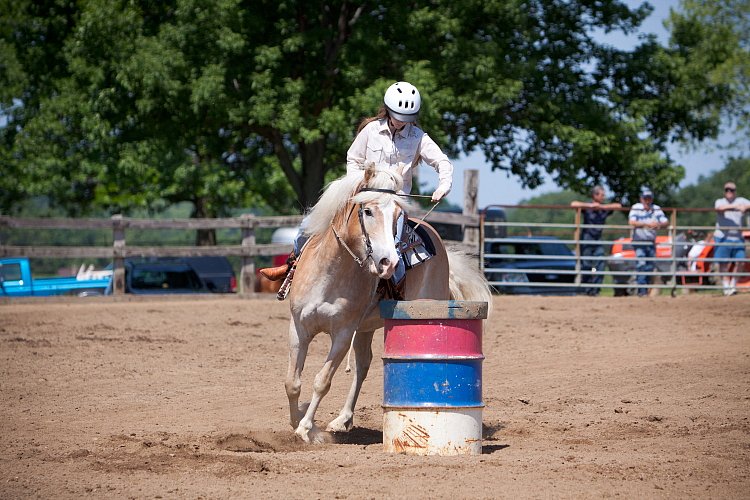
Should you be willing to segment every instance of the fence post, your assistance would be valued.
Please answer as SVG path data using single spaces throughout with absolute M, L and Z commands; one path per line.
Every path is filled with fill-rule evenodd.
M 122 214 L 116 214 L 111 217 L 113 228 L 113 265 L 112 292 L 114 296 L 119 296 L 125 294 L 125 282 L 124 249 L 126 245 L 125 228 Z
M 255 262 L 253 256 L 243 255 L 240 277 L 241 284 L 240 295 L 244 297 L 248 297 L 255 292 Z M 254 214 L 243 214 L 239 217 L 242 221 L 242 240 L 241 244 L 243 248 L 251 248 L 256 245 L 255 230 L 256 223 Z
M 464 192 L 463 215 L 467 216 L 476 215 L 478 211 L 477 206 L 478 193 L 479 171 L 476 169 L 468 169 L 464 171 Z M 474 246 L 479 244 L 479 229 L 464 227 L 463 242 L 465 244 Z
M 676 288 L 677 282 L 677 278 L 676 274 L 677 268 L 676 252 L 677 248 L 676 239 L 677 215 L 677 211 L 675 208 L 672 212 L 670 219 L 670 223 L 671 225 L 669 229 L 671 242 L 672 246 L 671 251 L 671 256 L 672 260 L 671 265 L 671 278 L 669 283 L 672 287 L 672 294 Z
M 575 272 L 575 283 L 577 286 L 581 284 L 581 263 L 582 265 L 581 258 L 580 231 L 581 217 L 581 212 L 582 210 L 579 206 L 576 210 L 575 219 L 575 223 L 576 227 L 574 232 L 575 246 L 576 259 Z
M 485 216 L 486 210 L 484 210 L 480 213 L 479 222 L 479 240 L 478 244 L 479 254 L 479 269 L 483 271 L 485 263 L 484 264 L 485 246 Z

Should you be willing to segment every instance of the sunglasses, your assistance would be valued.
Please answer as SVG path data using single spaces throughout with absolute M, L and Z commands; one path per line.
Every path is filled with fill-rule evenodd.
M 736 188 L 724 188 L 724 191 L 727 192 L 736 192 Z

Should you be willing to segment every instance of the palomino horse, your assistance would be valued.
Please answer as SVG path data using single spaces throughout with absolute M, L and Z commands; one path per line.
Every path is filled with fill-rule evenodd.
M 290 405 L 291 424 L 297 435 L 307 442 L 323 442 L 323 435 L 314 423 L 315 413 L 322 399 L 329 391 L 332 379 L 351 345 L 355 356 L 354 379 L 346 401 L 339 415 L 326 427 L 328 432 L 343 432 L 352 429 L 354 406 L 372 360 L 371 344 L 375 330 L 384 326 L 379 314 L 377 289 L 380 279 L 389 279 L 395 271 L 398 257 L 394 242 L 397 218 L 409 205 L 405 197 L 395 194 L 404 184 L 400 173 L 371 167 L 361 172 L 351 173 L 331 183 L 306 218 L 304 228 L 310 238 L 299 260 L 290 291 L 291 320 L 289 330 L 290 341 L 289 364 L 285 385 Z M 424 224 L 435 244 L 436 255 L 407 272 L 404 294 L 406 300 L 422 299 L 491 301 L 489 286 L 477 266 L 472 266 L 467 257 L 457 252 L 446 251 L 434 229 Z M 331 347 L 323 366 L 314 379 L 312 399 L 308 405 L 299 406 L 301 376 L 310 343 L 317 333 L 327 332 L 331 339 Z

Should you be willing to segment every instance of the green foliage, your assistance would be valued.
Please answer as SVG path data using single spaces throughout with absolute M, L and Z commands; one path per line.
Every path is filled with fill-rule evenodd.
M 715 89 L 722 89 L 726 92 L 724 100 L 711 103 L 709 98 L 704 103 L 704 112 L 723 116 L 734 128 L 738 143 L 729 146 L 747 152 L 750 136 L 750 0 L 681 0 L 681 10 L 671 12 L 669 26 L 672 34 L 671 45 L 682 48 L 685 71 L 690 73 L 695 84 L 691 89 L 694 93 L 700 92 L 702 83 L 709 82 Z
M 717 46 L 709 29 L 691 30 L 676 22 L 673 44 L 664 48 L 649 38 L 630 52 L 596 42 L 593 31 L 634 31 L 650 9 L 646 6 L 631 10 L 621 0 L 468 0 L 354 5 L 347 1 L 206 0 L 126 1 L 3 0 L 0 46 L 4 72 L 0 73 L 0 160 L 5 174 L 0 182 L 0 211 L 17 212 L 20 200 L 43 194 L 68 213 L 159 211 L 178 203 L 190 203 L 194 217 L 221 216 L 241 206 L 264 206 L 280 214 L 297 212 L 315 201 L 326 182 L 344 173 L 345 154 L 360 118 L 375 114 L 387 85 L 402 78 L 420 87 L 425 100 L 419 123 L 452 155 L 480 149 L 496 170 L 513 172 L 525 186 L 537 186 L 546 171 L 562 187 L 578 190 L 605 181 L 617 196 L 633 195 L 644 181 L 666 194 L 684 175 L 665 153 L 669 141 L 699 141 L 717 134 L 721 112 L 741 94 L 729 68 L 738 55 L 734 45 Z M 713 27 L 714 18 L 692 16 L 688 24 Z

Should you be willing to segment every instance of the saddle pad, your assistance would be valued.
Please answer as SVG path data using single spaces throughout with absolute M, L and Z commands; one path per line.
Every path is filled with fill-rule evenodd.
M 417 266 L 430 258 L 436 254 L 435 247 L 428 234 L 421 226 L 414 229 L 417 222 L 408 219 L 408 224 L 405 223 L 401 241 L 401 252 L 402 258 L 407 269 Z

